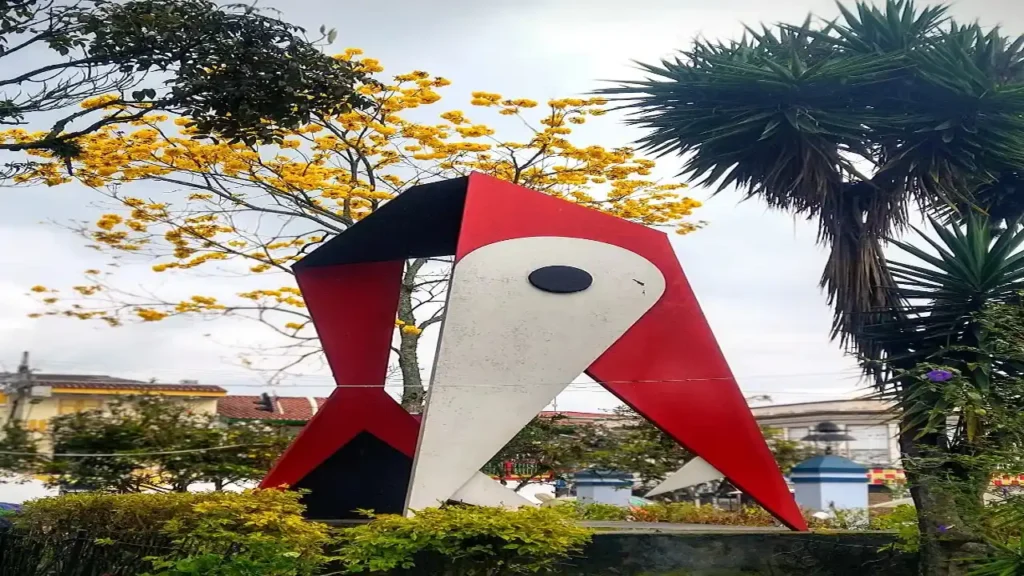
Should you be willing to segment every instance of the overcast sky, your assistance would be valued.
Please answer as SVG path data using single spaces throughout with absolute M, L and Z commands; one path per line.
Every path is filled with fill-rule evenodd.
M 488 2 L 455 0 L 421 1 L 290 0 L 260 3 L 280 9 L 284 19 L 314 30 L 322 24 L 339 30 L 336 48 L 359 47 L 382 62 L 388 74 L 422 69 L 453 80 L 437 110 L 466 109 L 470 91 L 483 90 L 540 101 L 582 94 L 600 85 L 599 79 L 636 77 L 629 60 L 653 61 L 685 46 L 698 34 L 713 38 L 737 36 L 745 23 L 801 20 L 809 11 L 830 18 L 838 13 L 832 1 L 690 0 L 616 2 L 571 0 Z M 689 194 L 707 202 L 697 215 L 710 224 L 698 233 L 672 240 L 683 266 L 742 388 L 750 394 L 771 394 L 775 402 L 801 402 L 858 394 L 855 365 L 828 337 L 830 313 L 817 286 L 824 259 L 812 225 L 766 209 L 756 201 L 741 203 L 737 194 L 727 192 L 708 200 L 708 190 L 693 188 Z M 34 283 L 63 288 L 81 282 L 83 270 L 108 264 L 110 259 L 84 247 L 82 240 L 45 220 L 94 219 L 100 212 L 89 205 L 90 191 L 70 185 L 54 189 L 28 188 L 3 190 L 0 229 L 0 370 L 15 368 L 21 350 L 31 350 L 34 367 L 42 371 L 103 374 L 174 381 L 187 378 L 224 386 L 236 393 L 259 393 L 262 377 L 238 366 L 237 355 L 252 346 L 270 342 L 261 328 L 241 321 L 174 320 L 112 329 L 75 320 L 26 318 L 37 306 L 26 292 Z M 145 262 L 124 262 L 118 273 L 122 286 L 172 295 L 235 291 L 236 283 L 207 277 L 153 276 Z M 961 20 L 979 19 L 986 25 L 1005 23 L 1012 33 L 1022 31 L 1012 23 L 1024 20 L 1024 4 L 1014 0 L 963 0 L 952 11 Z M 611 146 L 626 144 L 641 134 L 606 116 L 582 133 L 590 142 Z M 559 400 L 559 409 L 608 409 L 616 403 L 606 392 L 583 390 L 565 393 Z M 292 388 L 278 387 L 278 394 L 328 394 L 331 378 L 322 373 L 291 380 Z M 677 158 L 660 161 L 661 174 L 669 177 L 682 165 Z

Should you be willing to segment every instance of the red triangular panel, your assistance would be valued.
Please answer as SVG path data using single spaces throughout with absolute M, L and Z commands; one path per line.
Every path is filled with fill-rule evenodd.
M 368 431 L 411 458 L 414 451 L 419 425 L 384 390 L 385 381 L 404 261 L 383 262 L 307 268 L 297 272 L 297 279 L 338 387 L 325 404 L 303 429 L 261 484 L 264 488 L 295 484 L 360 432 Z
M 660 269 L 666 280 L 666 290 L 659 302 L 589 368 L 588 373 L 621 399 L 724 474 L 732 482 L 793 529 L 807 529 L 803 519 L 716 342 L 664 233 L 477 173 L 470 177 L 456 259 L 486 245 L 515 238 L 546 236 L 581 238 L 617 245 L 644 257 Z

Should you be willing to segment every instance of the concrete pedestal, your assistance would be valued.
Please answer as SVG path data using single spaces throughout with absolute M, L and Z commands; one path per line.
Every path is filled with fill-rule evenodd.
M 629 473 L 610 471 L 585 470 L 576 473 L 574 477 L 576 487 L 577 501 L 584 503 L 600 503 L 626 507 L 630 505 L 633 482 L 632 477 Z
M 816 511 L 826 511 L 831 508 L 842 509 L 868 509 L 868 487 L 867 468 L 848 459 L 833 455 L 825 455 L 811 458 L 795 466 L 790 473 L 790 479 L 794 485 L 795 497 L 798 504 L 803 508 Z

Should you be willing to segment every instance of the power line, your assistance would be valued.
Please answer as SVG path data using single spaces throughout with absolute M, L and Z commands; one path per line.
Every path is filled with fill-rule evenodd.
M 594 382 L 526 382 L 446 384 L 444 388 L 458 388 L 499 389 L 515 387 L 564 385 L 564 392 L 609 392 L 602 384 L 650 385 L 655 384 L 678 384 L 717 381 L 726 382 L 735 380 L 727 377 L 707 378 L 636 380 L 614 380 Z M 341 385 L 329 383 L 255 384 L 231 384 L 215 385 L 222 388 L 297 389 L 303 388 L 346 389 L 370 389 L 381 388 L 390 390 L 420 387 L 412 385 L 406 385 L 399 381 L 387 381 L 377 384 L 345 384 Z M 157 383 L 135 382 L 120 380 L 89 380 L 66 382 L 78 385 L 114 385 L 143 390 L 148 387 L 153 387 L 153 392 L 158 393 L 167 390 L 160 390 L 160 386 L 190 386 L 190 384 Z M 740 386 L 741 392 L 756 394 L 827 395 L 870 389 L 863 387 L 847 390 L 754 389 Z M 61 385 L 62 381 L 52 381 L 40 380 L 41 383 L 47 383 L 58 389 Z M 194 390 L 198 394 L 203 390 Z M 111 391 L 118 390 L 112 387 Z M 216 386 L 209 384 L 203 386 Z M 430 385 L 423 387 L 429 389 Z
M 856 375 L 861 373 L 861 369 L 854 367 L 839 370 L 823 372 L 815 372 L 780 374 L 745 374 L 735 375 L 736 380 L 783 378 L 814 377 L 845 375 Z M 200 368 L 190 368 L 186 370 L 171 368 L 144 369 L 150 373 L 172 373 L 205 374 L 221 376 L 240 376 L 241 370 Z M 285 374 L 289 378 L 314 379 L 332 379 L 331 374 Z M 80 365 L 80 362 L 46 361 L 43 365 L 72 366 Z M 272 372 L 273 368 L 265 369 L 250 369 L 248 370 Z M 46 369 L 38 369 L 34 372 L 46 375 Z M 136 373 L 143 370 L 131 370 Z
M 100 453 L 40 453 L 28 452 L 0 451 L 0 455 L 23 456 L 50 457 L 79 457 L 83 458 L 102 457 L 133 457 L 146 456 L 169 455 L 224 450 L 239 448 L 266 446 L 266 444 L 238 444 L 213 447 L 189 449 L 146 452 Z
M 720 381 L 741 381 L 759 379 L 787 379 L 803 377 L 844 376 L 848 378 L 860 378 L 859 372 L 824 372 L 820 373 L 766 374 L 757 375 L 698 377 L 674 379 L 661 379 L 655 378 L 595 381 L 591 382 L 570 382 L 566 384 L 595 385 L 604 383 L 613 384 L 670 383 Z M 85 374 L 78 375 L 70 374 L 61 376 L 82 376 L 82 381 L 65 378 L 47 381 L 45 372 L 35 376 L 40 381 L 59 386 L 62 382 L 79 384 L 152 385 L 181 385 L 212 386 L 216 384 L 153 382 L 111 377 L 107 380 L 103 380 L 98 377 Z M 328 375 L 299 375 L 285 375 L 288 379 L 312 379 L 333 382 L 335 377 Z M 487 387 L 521 385 L 522 382 L 471 384 L 451 384 L 448 386 L 483 386 Z M 331 387 L 371 388 L 379 387 L 381 383 L 339 385 L 328 382 Z M 280 386 L 281 384 L 260 383 L 262 384 L 227 383 L 222 386 L 253 387 Z M 552 385 L 564 383 L 560 381 L 535 381 L 526 383 L 532 385 Z M 384 385 L 400 385 L 402 380 L 384 379 Z M 301 386 L 312 386 L 317 384 L 294 384 Z

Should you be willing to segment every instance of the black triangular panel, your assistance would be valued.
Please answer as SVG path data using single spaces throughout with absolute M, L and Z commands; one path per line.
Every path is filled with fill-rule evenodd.
M 468 176 L 415 186 L 397 196 L 354 225 L 308 254 L 293 266 L 293 270 L 334 265 L 403 260 L 422 257 L 439 257 L 455 255 L 468 186 Z
M 303 497 L 307 518 L 320 520 L 335 519 L 354 519 L 363 518 L 354 511 L 360 509 L 383 513 L 397 514 L 402 513 L 413 461 L 407 456 L 365 430 L 357 435 L 295 485 L 294 489 L 305 489 L 311 491 Z

